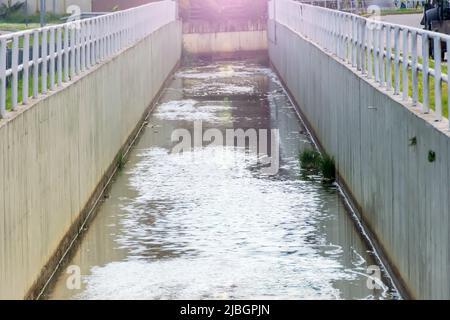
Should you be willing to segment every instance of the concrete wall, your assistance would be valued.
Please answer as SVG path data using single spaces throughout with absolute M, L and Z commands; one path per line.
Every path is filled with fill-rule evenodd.
M 134 130 L 165 80 L 179 61 L 181 54 L 181 23 L 174 22 L 158 30 L 135 46 L 95 68 L 64 88 L 40 100 L 28 107 L 22 108 L 9 119 L 0 122 L 0 298 L 23 298 L 40 277 L 50 271 L 42 268 L 51 260 L 56 261 L 55 253 L 62 240 L 78 221 L 94 191 L 115 162 L 116 155 Z
M 447 120 L 438 125 L 430 121 L 431 116 L 422 115 L 414 108 L 401 104 L 398 97 L 380 90 L 378 85 L 371 82 L 303 38 L 281 25 L 270 28 L 269 43 L 271 61 L 280 74 L 325 150 L 335 157 L 339 173 L 359 206 L 362 217 L 378 240 L 391 264 L 401 277 L 411 296 L 417 298 L 450 299 L 450 226 L 449 222 L 450 202 L 450 143 Z M 429 150 L 436 152 L 436 162 L 428 162 Z M 410 146 L 410 140 L 415 136 L 418 144 Z
M 216 60 L 233 58 L 242 59 L 246 58 L 267 59 L 267 51 L 268 47 L 267 40 L 267 22 L 235 19 L 235 20 L 220 21 L 214 22 L 203 20 L 191 20 L 183 21 L 183 41 L 184 61 L 198 57 Z
M 267 50 L 267 34 L 265 30 L 260 30 L 256 31 L 223 32 L 211 33 L 195 33 L 183 34 L 183 48 L 186 53 L 196 55 L 200 54 L 223 53 L 231 53 L 248 51 L 253 52 Z

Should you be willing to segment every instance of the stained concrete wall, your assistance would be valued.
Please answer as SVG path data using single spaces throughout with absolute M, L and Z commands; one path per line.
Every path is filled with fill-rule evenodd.
M 449 222 L 450 202 L 450 143 L 447 120 L 440 124 L 433 123 L 430 116 L 420 114 L 417 108 L 403 105 L 398 97 L 381 90 L 379 86 L 356 73 L 351 68 L 284 26 L 279 24 L 270 28 L 269 56 L 271 60 L 292 94 L 324 149 L 335 158 L 342 182 L 347 185 L 359 207 L 362 217 L 377 239 L 393 268 L 398 272 L 411 296 L 417 298 L 450 299 L 450 226 Z M 428 154 L 430 150 L 436 152 L 436 162 L 429 162 Z M 417 137 L 417 145 L 409 145 L 412 137 Z
M 75 223 L 96 189 L 115 160 L 117 154 L 135 128 L 165 80 L 181 58 L 181 23 L 174 22 L 161 28 L 134 46 L 95 68 L 60 90 L 11 115 L 10 119 L 0 121 L 0 298 L 23 298 L 44 272 L 43 267 L 52 259 L 62 240 Z
M 184 60 L 188 61 L 199 57 L 213 60 L 228 59 L 242 59 L 251 58 L 257 60 L 267 60 L 267 52 L 268 48 L 267 37 L 267 20 L 255 20 L 240 18 L 223 20 L 214 21 L 189 19 L 183 22 L 183 46 Z
M 267 44 L 267 34 L 265 30 L 257 30 L 255 31 L 221 32 L 211 33 L 193 33 L 183 34 L 183 48 L 186 53 L 195 55 L 245 52 L 251 52 L 266 51 L 268 47 Z

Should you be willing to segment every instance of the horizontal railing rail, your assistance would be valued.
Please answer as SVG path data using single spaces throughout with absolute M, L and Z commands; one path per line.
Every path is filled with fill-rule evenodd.
M 419 106 L 422 113 L 433 113 L 435 121 L 441 121 L 448 115 L 450 90 L 448 74 L 450 59 L 443 61 L 440 50 L 445 46 L 450 50 L 450 39 L 449 35 L 411 27 L 389 23 L 344 12 L 310 5 L 291 0 L 271 0 L 269 4 L 269 18 L 293 30 L 337 57 L 380 85 L 380 87 L 397 95 L 401 95 L 401 99 L 405 102 L 411 102 L 413 106 Z M 436 53 L 430 56 L 430 47 Z
M 15 111 L 20 103 L 27 104 L 30 97 L 35 98 L 61 87 L 86 71 L 110 57 L 141 40 L 157 29 L 177 19 L 176 1 L 166 0 L 147 4 L 142 6 L 87 19 L 13 33 L 0 36 L 0 119 L 6 117 L 8 111 Z

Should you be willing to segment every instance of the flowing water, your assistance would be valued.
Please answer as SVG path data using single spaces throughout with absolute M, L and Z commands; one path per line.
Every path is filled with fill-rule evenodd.
M 375 265 L 373 254 L 362 239 L 334 186 L 324 185 L 319 177 L 302 174 L 298 160 L 298 151 L 311 147 L 311 143 L 277 77 L 267 67 L 247 62 L 224 62 L 181 68 L 166 89 L 143 134 L 131 152 L 129 159 L 116 178 L 107 197 L 72 258 L 54 280 L 46 298 L 53 299 L 212 299 L 391 299 L 397 296 L 385 277 L 381 278 L 385 285 L 376 287 L 368 272 L 369 266 Z M 181 153 L 174 152 L 173 131 L 194 134 L 194 122 L 205 130 L 214 128 L 224 133 L 226 129 L 278 129 L 280 157 L 279 170 L 275 176 L 263 172 L 260 157 L 247 148 L 223 147 L 203 143 Z M 76 276 L 78 269 L 81 273 L 81 286 L 77 288 Z

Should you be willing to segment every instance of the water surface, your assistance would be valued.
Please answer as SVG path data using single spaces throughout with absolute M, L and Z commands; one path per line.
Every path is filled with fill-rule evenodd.
M 79 290 L 68 290 L 65 266 L 46 297 L 53 299 L 364 299 L 392 298 L 395 294 L 388 286 L 378 289 L 369 289 L 367 285 L 367 267 L 376 263 L 351 220 L 335 187 L 324 185 L 319 177 L 305 177 L 301 172 L 297 158 L 299 150 L 311 148 L 311 144 L 277 78 L 268 68 L 246 62 L 225 62 L 182 68 L 174 77 L 150 119 L 146 129 L 115 182 L 69 265 L 80 266 L 83 284 Z M 173 130 L 184 128 L 192 133 L 194 121 L 202 121 L 203 130 L 216 128 L 222 131 L 232 128 L 279 129 L 280 151 L 280 170 L 276 176 L 262 175 L 258 157 L 244 148 L 202 146 L 180 154 L 170 152 L 176 143 L 170 140 Z

